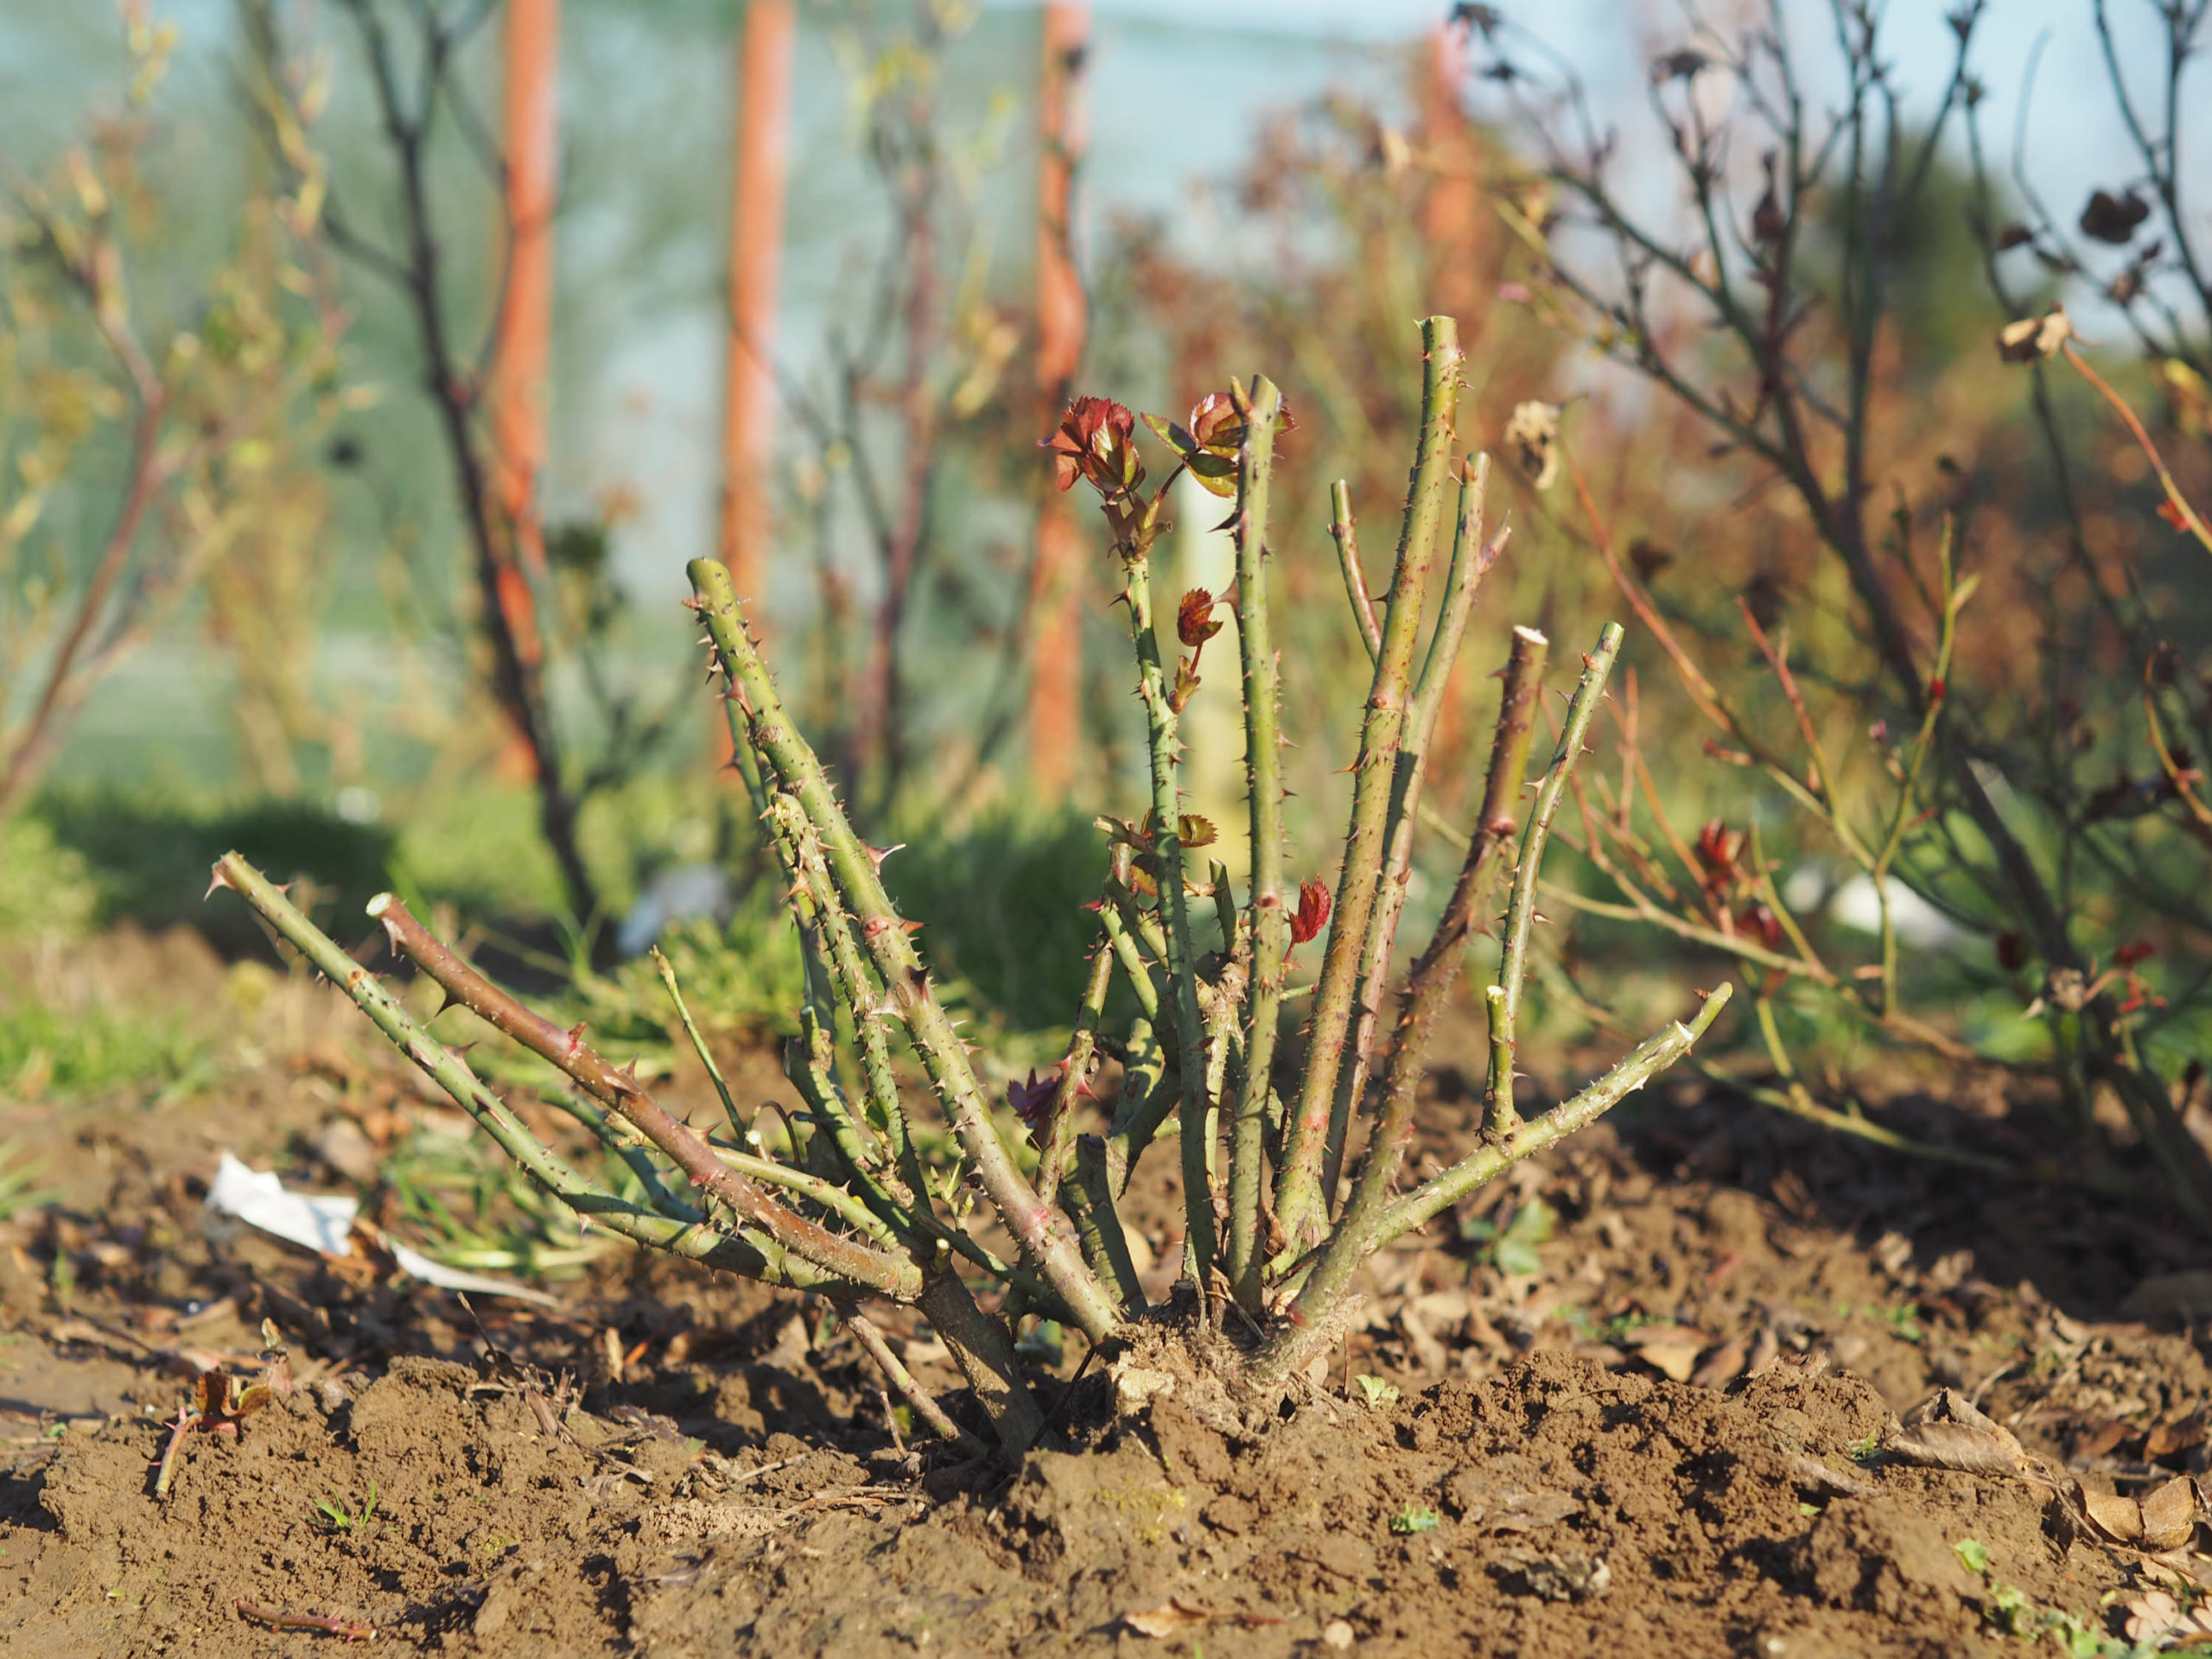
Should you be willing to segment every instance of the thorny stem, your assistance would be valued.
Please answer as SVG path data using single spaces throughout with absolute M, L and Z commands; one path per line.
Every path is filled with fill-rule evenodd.
M 1505 673 L 1480 814 L 1451 896 L 1426 949 L 1411 969 L 1401 1008 L 1386 1077 L 1384 1098 L 1351 1201 L 1307 1284 L 1324 1310 L 1374 1244 L 1371 1236 L 1412 1135 L 1416 1096 L 1434 1026 L 1458 977 L 1478 911 L 1484 903 L 1497 867 L 1497 852 L 1512 842 L 1530 745 L 1535 706 L 1541 690 L 1548 642 L 1535 630 L 1516 627 Z
M 856 1291 L 882 1294 L 875 1283 L 848 1281 L 799 1256 L 766 1230 L 748 1225 L 728 1233 L 708 1223 L 659 1216 L 624 1200 L 574 1170 L 537 1140 L 457 1054 L 441 1045 L 371 973 L 353 960 L 286 899 L 282 891 L 233 852 L 216 863 L 216 884 L 236 890 L 291 944 L 347 995 L 378 1029 L 480 1124 L 499 1147 L 544 1190 L 585 1218 L 641 1244 L 777 1286 L 824 1291 L 847 1282 Z M 898 1281 L 910 1294 L 920 1279 L 916 1273 Z
M 1040 1202 L 1050 1207 L 1054 1202 L 1073 1141 L 1076 1100 L 1088 1092 L 1087 1084 L 1095 1059 L 1097 1027 L 1102 1020 L 1116 958 L 1109 942 L 1103 938 L 1092 954 L 1085 990 L 1051 1107 L 1048 1132 L 1041 1148 L 1037 1185 Z
M 1260 1306 L 1262 1255 L 1260 1240 L 1268 1102 L 1277 1040 L 1289 933 L 1283 870 L 1284 831 L 1281 751 L 1279 660 L 1270 633 L 1266 541 L 1275 430 L 1282 404 L 1278 389 L 1263 377 L 1254 377 L 1246 435 L 1241 453 L 1236 516 L 1237 623 L 1247 744 L 1252 963 L 1243 1027 L 1244 1064 L 1232 1128 L 1228 1268 L 1234 1298 L 1247 1309 Z
M 1332 516 L 1329 529 L 1338 556 L 1340 568 L 1358 634 L 1371 664 L 1380 656 L 1382 640 L 1380 626 L 1375 613 L 1357 545 L 1356 520 L 1351 507 L 1348 482 L 1339 479 L 1331 487 Z
M 371 900 L 368 914 L 382 925 L 396 953 L 406 957 L 454 1000 L 500 1032 L 555 1065 L 611 1110 L 627 1121 L 683 1170 L 691 1184 L 830 1274 L 909 1300 L 919 1291 L 919 1271 L 900 1257 L 830 1232 L 778 1203 L 730 1166 L 702 1135 L 659 1105 L 630 1073 L 616 1069 L 582 1039 L 581 1029 L 566 1031 L 494 985 L 423 927 L 396 897 L 385 893 Z
M 1397 759 L 1398 782 L 1390 807 L 1385 858 L 1362 956 L 1360 981 L 1352 1027 L 1332 1111 L 1332 1133 L 1323 1179 L 1324 1193 L 1335 1193 L 1344 1154 L 1350 1119 L 1365 1095 L 1376 1036 L 1388 990 L 1393 948 L 1411 876 L 1414 839 L 1422 798 L 1429 747 L 1452 664 L 1456 662 L 1477 592 L 1510 533 L 1503 530 L 1488 544 L 1483 542 L 1483 508 L 1490 461 L 1482 454 L 1461 480 L 1457 524 L 1444 604 L 1412 697 Z
M 1703 1006 L 1688 1024 L 1677 1022 L 1647 1039 L 1572 1098 L 1484 1145 L 1463 1160 L 1380 1211 L 1358 1239 L 1340 1229 L 1301 1290 L 1292 1313 L 1255 1361 L 1254 1377 L 1262 1387 L 1279 1386 L 1307 1363 L 1331 1328 L 1326 1319 L 1360 1260 L 1412 1230 L 1516 1164 L 1586 1127 L 1688 1052 L 1731 998 L 1732 987 L 1725 982 L 1706 995 Z
M 1147 1020 L 1157 1023 L 1159 1017 L 1159 992 L 1151 964 L 1145 959 L 1141 941 L 1122 911 L 1131 868 L 1131 851 L 1127 846 L 1116 844 L 1108 893 L 1101 911 L 1102 927 Z
M 1327 1208 L 1320 1180 L 1332 1138 L 1332 1109 L 1367 931 L 1383 859 L 1408 688 L 1427 587 L 1455 425 L 1461 355 L 1454 319 L 1435 316 L 1423 321 L 1424 372 L 1421 430 L 1356 770 L 1353 805 L 1325 959 L 1308 1033 L 1306 1072 L 1295 1109 L 1286 1126 L 1287 1144 L 1276 1194 L 1277 1216 L 1294 1254 L 1319 1242 Z
M 734 1135 L 741 1140 L 749 1132 L 721 1071 L 682 994 L 675 970 L 666 956 L 655 944 L 649 953 L 694 1051 L 707 1072 L 721 1103 Z
M 1149 556 L 1141 542 L 1124 548 L 1125 601 L 1140 677 L 1140 695 L 1147 713 L 1153 809 L 1153 849 L 1173 1016 L 1181 1059 L 1181 1156 L 1186 1217 L 1185 1257 L 1202 1298 L 1207 1296 L 1217 1246 L 1208 1156 L 1205 1031 L 1198 1006 L 1180 834 L 1179 717 L 1171 701 L 1153 609 Z
M 943 1338 L 1004 1444 L 1017 1452 L 1033 1441 L 1043 1422 L 1001 1325 L 981 1312 L 963 1281 L 938 1260 L 924 1263 L 828 1230 L 770 1198 L 686 1124 L 665 1113 L 626 1073 L 616 1071 L 580 1040 L 505 995 L 422 928 L 395 899 L 372 907 L 395 944 L 457 1001 L 556 1065 L 638 1128 L 706 1192 L 743 1218 L 737 1232 L 726 1233 L 708 1221 L 641 1211 L 580 1175 L 545 1148 L 476 1077 L 460 1057 L 436 1042 L 382 986 L 285 899 L 282 893 L 233 853 L 216 865 L 218 881 L 239 892 L 318 968 L 340 985 L 385 1035 L 485 1127 L 494 1141 L 547 1191 L 580 1214 L 642 1244 L 775 1285 L 847 1294 L 872 1294 L 918 1306 Z M 850 1215 L 849 1198 L 836 1212 Z
M 715 562 L 699 560 L 687 566 L 720 665 L 747 718 L 749 740 L 800 805 L 820 842 L 830 871 L 885 984 L 887 1002 L 899 1014 L 986 1194 L 1027 1259 L 1065 1304 L 1071 1320 L 1093 1341 L 1103 1340 L 1122 1322 L 1119 1309 L 1083 1258 L 1071 1228 L 1043 1206 L 1001 1141 L 984 1095 L 960 1039 L 879 879 L 876 861 L 847 822 L 818 760 L 792 725 L 743 620 L 727 571 Z
M 1096 1135 L 1084 1135 L 1077 1140 L 1071 1179 L 1062 1191 L 1062 1203 L 1074 1219 L 1089 1262 L 1101 1278 L 1109 1284 L 1133 1318 L 1146 1311 L 1147 1303 L 1115 1203 L 1106 1143 Z
M 1508 1167 L 1580 1129 L 1688 1053 L 1732 998 L 1732 988 L 1725 982 L 1707 994 L 1698 1014 L 1687 1024 L 1679 1022 L 1646 1039 L 1604 1075 L 1567 1102 L 1539 1117 L 1521 1123 L 1500 1142 L 1489 1144 L 1389 1206 L 1376 1224 L 1372 1248 L 1378 1249 L 1423 1224 Z
M 836 994 L 851 1014 L 869 1097 L 891 1150 L 909 1186 L 918 1191 L 920 1179 L 890 1061 L 880 1004 L 855 942 L 850 923 L 835 892 L 818 841 L 797 800 L 780 791 L 772 798 L 766 820 L 793 885 L 792 901 L 812 923 L 810 930 L 802 921 L 802 935 L 822 941 Z M 856 1150 L 860 1168 L 874 1168 L 880 1161 L 847 1115 L 838 1126 L 841 1147 L 849 1139 Z M 834 1045 L 834 1009 L 813 1016 L 817 1029 L 811 1037 L 826 1056 Z
M 1570 707 L 1558 749 L 1542 780 L 1518 856 L 1514 888 L 1506 918 L 1498 982 L 1484 993 L 1491 1020 L 1491 1060 L 1484 1106 L 1484 1134 L 1492 1139 L 1513 1134 L 1520 1122 L 1515 1104 L 1513 1065 L 1517 1014 L 1527 969 L 1529 943 L 1536 912 L 1537 886 L 1545 846 L 1561 792 L 1578 760 L 1624 634 L 1618 624 L 1608 624 L 1589 658 Z

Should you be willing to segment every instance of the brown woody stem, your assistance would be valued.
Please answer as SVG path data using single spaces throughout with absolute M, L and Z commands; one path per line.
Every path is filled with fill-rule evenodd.
M 902 1257 L 836 1234 L 779 1204 L 734 1169 L 690 1124 L 669 1113 L 626 1072 L 617 1069 L 582 1040 L 581 1029 L 567 1031 L 497 987 L 421 925 L 395 895 L 384 893 L 371 900 L 367 913 L 383 925 L 395 951 L 410 960 L 456 1001 L 515 1041 L 550 1062 L 634 1128 L 681 1169 L 691 1184 L 829 1273 L 902 1300 L 912 1300 L 921 1289 L 919 1270 Z

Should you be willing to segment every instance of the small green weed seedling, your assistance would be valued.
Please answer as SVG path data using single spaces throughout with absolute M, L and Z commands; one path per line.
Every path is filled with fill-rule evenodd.
M 349 1512 L 334 1497 L 316 1501 L 315 1508 L 325 1519 L 332 1533 L 365 1531 L 371 1525 L 378 1506 L 378 1496 L 375 1482 L 371 1480 L 366 1500 L 358 1514 Z
M 1389 1518 L 1389 1528 L 1394 1535 L 1408 1535 L 1433 1530 L 1440 1524 L 1440 1516 L 1433 1508 L 1425 1505 L 1414 1505 L 1401 1510 Z
M 1540 1198 L 1532 1197 L 1516 1207 L 1503 1230 L 1488 1219 L 1475 1219 L 1461 1225 L 1462 1238 L 1482 1246 L 1478 1259 L 1510 1277 L 1530 1277 L 1541 1269 L 1538 1247 L 1551 1241 L 1556 1226 L 1557 1214 Z
M 1369 1409 L 1378 1412 L 1385 1410 L 1398 1402 L 1402 1395 L 1396 1386 L 1382 1377 L 1369 1374 L 1361 1374 L 1354 1379 Z

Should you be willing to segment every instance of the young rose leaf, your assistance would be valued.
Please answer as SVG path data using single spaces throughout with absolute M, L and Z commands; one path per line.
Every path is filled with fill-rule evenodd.
M 1153 414 L 1145 413 L 1141 417 L 1149 429 L 1179 456 L 1186 458 L 1198 446 L 1192 435 L 1180 425 Z
M 1061 1068 L 1057 1067 L 1040 1077 L 1033 1067 L 1026 1082 L 1009 1081 L 1007 1087 L 1007 1096 L 1009 1107 L 1024 1124 L 1033 1130 L 1044 1122 L 1060 1089 Z
M 1053 454 L 1056 482 L 1060 491 L 1067 490 L 1080 475 L 1109 500 L 1134 490 L 1145 475 L 1132 441 L 1135 417 L 1126 407 L 1109 399 L 1085 396 L 1074 400 L 1065 410 L 1056 430 L 1039 443 Z
M 1294 945 L 1304 944 L 1317 937 L 1326 925 L 1331 912 L 1332 900 L 1329 889 L 1318 880 L 1301 881 L 1299 892 L 1299 903 L 1291 920 L 1291 941 Z
M 1217 392 L 1208 394 L 1191 410 L 1190 431 L 1195 446 L 1220 454 L 1233 454 L 1243 442 L 1248 422 L 1234 395 Z
M 1746 832 L 1731 829 L 1720 819 L 1712 819 L 1700 827 L 1695 848 L 1696 855 L 1704 870 L 1707 887 L 1716 890 L 1732 882 L 1738 874 L 1738 862 L 1746 845 Z
M 1218 601 L 1207 589 L 1194 588 L 1185 592 L 1179 603 L 1177 615 L 1177 633 L 1181 645 L 1195 650 L 1221 631 L 1222 625 L 1211 613 Z
M 1186 850 L 1199 849 L 1213 844 L 1217 839 L 1217 830 L 1210 820 L 1199 815 L 1185 814 L 1179 816 L 1178 835 L 1182 847 Z
M 1236 493 L 1236 466 L 1234 460 L 1214 457 L 1200 450 L 1190 458 L 1189 475 L 1204 489 L 1220 499 L 1232 498 Z M 1234 526 L 1234 514 L 1221 528 L 1225 529 Z
M 1168 702 L 1172 711 L 1179 715 L 1186 706 L 1200 683 L 1193 658 L 1179 658 L 1174 682 L 1169 692 Z

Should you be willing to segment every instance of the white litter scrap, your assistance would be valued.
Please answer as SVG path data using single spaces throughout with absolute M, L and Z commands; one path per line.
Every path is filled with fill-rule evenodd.
M 289 1191 L 274 1171 L 255 1171 L 226 1149 L 206 1200 L 207 1207 L 287 1242 L 329 1257 L 343 1258 L 352 1255 L 351 1235 L 358 1223 L 407 1274 L 441 1288 L 514 1298 L 548 1306 L 557 1306 L 556 1299 L 544 1292 L 507 1280 L 448 1267 L 391 1239 L 380 1230 L 359 1221 L 358 1201 L 346 1196 L 311 1196 Z

